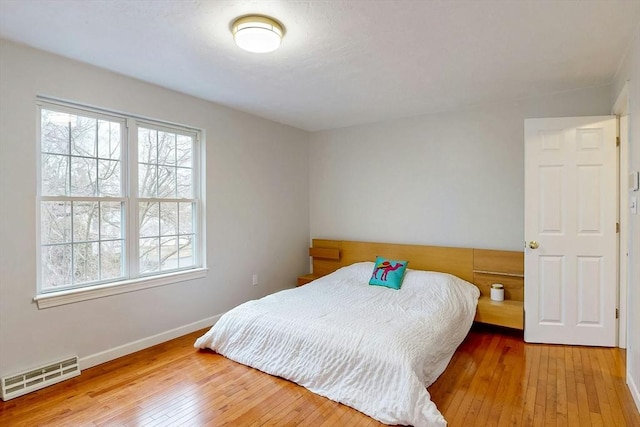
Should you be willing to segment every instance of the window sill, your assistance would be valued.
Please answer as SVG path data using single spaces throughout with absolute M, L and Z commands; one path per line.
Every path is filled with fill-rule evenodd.
M 206 277 L 207 271 L 206 267 L 190 270 L 167 274 L 159 276 L 141 278 L 114 283 L 99 285 L 87 288 L 80 288 L 40 294 L 34 297 L 33 301 L 37 303 L 38 309 L 42 309 L 94 299 L 114 295 L 136 291 L 149 288 L 167 285 L 190 280 L 198 279 Z

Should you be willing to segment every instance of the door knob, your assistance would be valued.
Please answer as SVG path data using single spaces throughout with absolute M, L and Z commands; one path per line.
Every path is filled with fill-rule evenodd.
M 534 240 L 533 240 L 529 242 L 529 247 L 532 249 L 537 249 L 539 246 L 538 242 Z

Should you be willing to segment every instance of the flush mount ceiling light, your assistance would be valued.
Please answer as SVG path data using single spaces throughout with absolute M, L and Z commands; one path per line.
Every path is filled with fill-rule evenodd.
M 266 53 L 276 50 L 280 45 L 283 34 L 283 27 L 275 20 L 265 16 L 254 15 L 238 18 L 232 25 L 232 34 L 237 45 L 241 48 L 247 51 L 257 53 Z

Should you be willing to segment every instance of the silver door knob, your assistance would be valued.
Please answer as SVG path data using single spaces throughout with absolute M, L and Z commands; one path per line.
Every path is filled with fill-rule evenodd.
M 537 249 L 539 246 L 538 242 L 534 240 L 529 242 L 529 247 L 532 249 Z

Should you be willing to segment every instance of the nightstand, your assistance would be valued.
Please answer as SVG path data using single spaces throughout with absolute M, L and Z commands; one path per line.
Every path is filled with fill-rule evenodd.
M 492 301 L 488 296 L 481 296 L 478 301 L 477 312 L 474 320 L 478 322 L 522 330 L 524 329 L 523 317 L 524 313 L 523 308 L 523 302 L 514 300 Z
M 474 249 L 474 284 L 479 288 L 481 295 L 478 302 L 475 320 L 477 322 L 506 327 L 520 330 L 524 330 L 524 253 L 517 251 L 505 251 Z M 493 283 L 503 284 L 505 292 L 505 301 L 494 301 L 490 299 L 490 290 Z
M 315 274 L 309 274 L 298 277 L 298 281 L 297 286 L 301 286 L 309 283 L 314 280 L 315 280 L 322 276 L 320 276 Z

